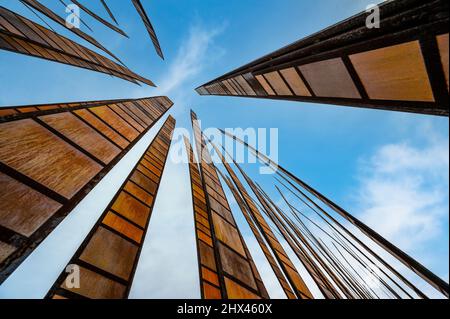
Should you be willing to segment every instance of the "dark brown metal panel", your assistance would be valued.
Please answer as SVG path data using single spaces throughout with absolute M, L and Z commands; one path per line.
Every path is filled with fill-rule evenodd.
M 149 85 L 154 86 L 153 82 L 143 77 L 138 75 L 126 68 L 97 53 L 31 21 L 3 7 L 0 7 L 0 16 L 11 25 L 4 24 L 0 24 L 0 36 L 1 42 L 9 43 L 1 48 L 19 53 L 33 56 L 61 63 L 79 67 L 115 76 L 134 83 L 141 82 Z
M 214 251 L 216 255 L 220 287 L 225 287 L 222 291 L 222 298 L 227 299 L 253 299 L 266 298 L 267 293 L 258 274 L 251 257 L 232 214 L 230 207 L 215 167 L 209 153 L 195 113 L 191 111 L 191 116 L 201 179 L 204 187 L 203 191 L 206 199 L 206 207 L 208 210 L 211 226 Z M 256 284 L 260 281 L 260 285 Z
M 368 14 L 364 12 L 259 59 L 201 86 L 199 92 L 203 95 L 225 95 L 215 88 L 216 84 L 228 80 L 238 79 L 242 75 L 248 81 L 253 77 L 259 81 L 249 82 L 258 95 L 244 89 L 242 96 L 359 107 L 445 116 L 449 115 L 448 74 L 448 65 L 446 57 L 448 53 L 448 43 L 449 3 L 444 0 L 423 1 L 415 0 L 404 0 L 400 1 L 388 1 L 379 5 L 380 13 L 380 28 L 367 28 L 366 21 Z M 300 79 L 291 71 L 295 69 L 298 71 Z
M 4 281 L 35 248 L 70 212 L 89 192 L 165 113 L 173 104 L 165 97 L 137 99 L 127 106 L 130 110 L 139 108 L 152 115 L 152 121 L 147 124 L 144 130 L 129 140 L 111 125 L 116 124 L 120 127 L 132 129 L 131 125 L 119 116 L 115 124 L 102 119 L 90 111 L 106 103 L 96 102 L 66 103 L 8 108 L 17 112 L 9 117 L 1 118 L 0 125 L 0 175 L 5 186 L 0 189 L 1 202 L 0 206 L 0 239 L 1 244 L 0 282 Z M 158 106 L 150 111 L 149 102 Z M 115 104 L 111 101 L 106 101 L 110 106 Z
M 141 17 L 147 30 L 149 34 L 156 51 L 159 56 L 164 60 L 164 56 L 158 39 L 156 35 L 156 33 L 148 16 L 140 0 L 132 0 L 133 4 Z
M 72 298 L 74 294 L 86 298 L 102 299 L 107 298 L 127 298 L 130 291 L 140 254 L 153 210 L 155 201 L 166 162 L 175 125 L 175 121 L 170 115 L 158 133 L 118 191 L 95 225 L 72 258 L 68 265 L 77 266 L 84 270 L 80 272 L 80 287 L 73 288 L 65 282 L 69 274 L 64 270 L 45 298 L 52 298 L 56 295 Z M 163 152 L 161 160 L 150 160 L 149 165 L 161 165 L 156 175 L 147 174 L 138 180 L 133 179 L 134 174 L 141 172 L 146 156 L 154 156 L 160 152 Z M 149 187 L 144 178 L 153 178 L 155 187 Z M 145 200 L 150 197 L 151 203 Z

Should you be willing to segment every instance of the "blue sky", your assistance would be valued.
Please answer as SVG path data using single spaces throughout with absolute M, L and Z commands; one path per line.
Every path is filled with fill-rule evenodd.
M 188 110 L 194 109 L 205 127 L 279 128 L 279 162 L 377 230 L 448 281 L 448 208 L 448 146 L 449 124 L 447 118 L 303 103 L 224 97 L 200 97 L 194 92 L 195 87 L 241 65 L 359 12 L 374 0 L 329 0 L 309 1 L 287 0 L 185 0 L 143 1 L 157 33 L 166 58 L 163 62 L 156 54 L 144 27 L 129 0 L 108 0 L 121 26 L 132 38 L 125 39 L 85 15 L 82 17 L 95 29 L 93 36 L 123 60 L 130 69 L 154 81 L 159 88 L 141 87 L 106 75 L 7 52 L 0 50 L 0 106 L 57 102 L 167 95 L 176 103 L 172 111 L 181 127 L 190 127 Z M 194 242 L 188 190 L 181 186 L 173 188 L 170 184 L 187 185 L 187 168 L 180 164 L 170 164 L 164 178 L 160 197 L 157 202 L 131 297 L 197 297 L 196 261 L 192 249 Z M 132 166 L 154 134 L 155 127 L 96 190 L 97 198 L 92 194 L 54 232 L 0 289 L 0 297 L 41 297 L 51 279 L 56 276 L 108 202 L 125 176 L 127 168 Z M 1 5 L 35 19 L 17 0 L 4 0 Z M 256 246 L 254 256 L 268 281 L 273 279 Z M 107 18 L 98 1 L 81 1 Z M 62 14 L 63 10 L 58 1 L 44 0 L 45 4 Z M 59 27 L 52 24 L 57 31 L 89 47 L 86 43 Z M 256 245 L 244 223 L 240 223 L 251 248 Z M 168 260 L 174 265 L 174 269 L 162 269 L 161 260 Z M 279 288 L 275 282 L 268 292 L 279 297 Z M 175 269 L 181 258 L 184 272 Z M 255 166 L 248 166 L 249 170 L 256 176 Z M 269 185 L 270 179 L 261 179 L 264 185 Z M 176 284 L 179 290 L 166 288 Z M 61 245 L 62 237 L 68 241 Z

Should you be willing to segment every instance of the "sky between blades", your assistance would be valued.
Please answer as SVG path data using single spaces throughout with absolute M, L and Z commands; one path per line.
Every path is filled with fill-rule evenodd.
M 198 97 L 193 88 L 241 65 L 363 10 L 371 0 L 286 1 L 220 1 L 142 1 L 156 30 L 166 56 L 164 63 L 155 53 L 147 32 L 131 1 L 109 0 L 108 4 L 123 29 L 131 37 L 127 40 L 86 15 L 82 16 L 95 32 L 81 28 L 122 59 L 130 69 L 155 81 L 159 88 L 138 87 L 115 78 L 58 64 L 0 51 L 0 105 L 8 105 L 148 96 L 167 93 L 175 102 L 174 112 L 180 126 L 189 127 L 189 106 L 195 110 L 205 127 L 279 127 L 279 159 L 282 164 L 377 230 L 448 281 L 448 227 L 448 120 L 426 116 L 288 102 L 254 100 L 222 97 Z M 189 192 L 183 185 L 188 185 L 187 166 L 170 164 L 167 170 L 152 220 L 131 297 L 198 297 L 197 267 L 193 249 L 194 243 Z M 68 258 L 98 217 L 118 186 L 145 148 L 144 141 L 150 141 L 156 127 L 138 146 L 82 204 L 0 289 L 0 297 L 9 296 L 41 297 L 47 290 Z M 248 229 L 239 217 L 239 221 L 264 278 L 273 297 L 283 296 Z M 40 23 L 17 0 L 3 0 L 2 5 Z M 281 204 L 281 199 L 271 187 L 272 178 L 258 178 L 255 165 L 244 165 Z M 84 1 L 92 10 L 111 22 L 100 1 Z M 51 24 L 56 31 L 100 53 L 102 53 L 57 25 Z M 61 14 L 63 8 L 56 1 L 44 0 L 44 4 Z M 169 266 L 162 265 L 161 260 L 167 260 Z M 183 272 L 177 267 L 182 260 Z M 168 248 L 162 252 L 159 243 Z

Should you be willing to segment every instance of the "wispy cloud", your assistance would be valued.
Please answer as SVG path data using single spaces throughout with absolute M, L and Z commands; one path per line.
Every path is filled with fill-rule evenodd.
M 159 82 L 160 93 L 165 94 L 173 93 L 187 82 L 192 83 L 192 80 L 202 72 L 206 66 L 220 58 L 226 52 L 221 48 L 214 45 L 215 38 L 223 32 L 225 26 L 209 28 L 200 24 L 196 24 L 191 26 L 187 37 L 180 46 L 176 57 L 171 64 L 167 73 Z M 193 88 L 190 84 L 189 88 L 192 90 Z

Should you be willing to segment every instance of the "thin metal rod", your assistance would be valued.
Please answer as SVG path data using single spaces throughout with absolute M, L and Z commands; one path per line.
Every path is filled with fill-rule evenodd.
M 277 174 L 290 183 L 296 190 L 300 190 L 288 180 L 288 177 L 312 194 L 344 218 L 354 225 L 382 248 L 400 261 L 436 289 L 448 298 L 449 296 L 449 285 L 444 281 L 422 265 L 417 261 L 395 246 L 383 237 L 323 195 L 319 192 L 285 169 L 281 166 L 275 163 L 266 156 L 245 142 L 233 135 L 223 130 L 219 130 L 224 134 L 230 137 L 244 145 L 249 149 L 261 160 L 271 167 L 275 167 Z M 380 262 L 392 272 L 393 272 L 406 284 L 418 294 L 421 298 L 428 299 L 428 297 L 413 284 L 402 275 L 359 239 L 344 228 L 348 234 L 368 251 Z M 280 171 L 287 176 L 280 174 Z
M 112 20 L 114 21 L 116 25 L 119 25 L 118 22 L 113 14 L 111 10 L 107 4 L 105 0 L 100 0 L 102 4 Z
M 329 275 L 335 282 L 341 290 L 346 290 L 346 288 L 342 283 L 336 276 L 325 264 L 321 259 L 320 256 L 316 255 L 318 256 L 316 257 L 321 264 L 324 269 L 325 267 L 325 269 Z M 295 211 L 294 213 L 293 207 L 281 191 L 277 186 L 275 186 L 278 191 L 283 199 L 290 209 L 294 216 L 296 216 Z M 299 222 L 308 230 L 310 237 L 314 237 L 312 234 L 303 223 L 302 223 L 300 219 Z M 310 246 L 310 250 L 313 251 L 315 249 Z M 300 229 L 294 225 L 291 226 L 297 228 L 300 232 Z M 305 233 L 305 236 L 308 237 L 308 233 Z M 318 248 L 317 245 L 316 248 Z
M 304 193 L 301 190 L 297 189 L 305 198 L 317 208 L 327 217 L 348 235 L 371 254 L 378 261 L 384 265 L 388 269 L 396 275 L 401 280 L 411 288 L 417 293 L 418 288 L 417 288 L 411 283 L 402 275 L 386 262 L 377 254 L 372 250 L 358 238 L 355 236 L 344 226 L 325 211 L 313 201 Z M 370 258 L 346 236 L 343 235 L 340 231 L 315 209 L 313 208 L 299 197 L 294 191 L 287 187 L 287 186 L 277 179 L 280 183 L 290 191 L 298 198 L 315 212 L 322 220 L 326 222 L 328 226 L 341 235 L 350 245 L 356 249 L 368 260 L 381 271 L 398 287 L 405 293 L 408 297 L 413 298 L 409 293 L 386 273 L 382 269 L 378 267 L 374 261 Z M 295 187 L 289 180 L 288 182 L 291 186 Z M 423 297 L 421 298 L 427 299 L 427 297 L 422 293 Z
M 89 15 L 101 23 L 105 26 L 116 32 L 125 37 L 129 38 L 129 36 L 121 29 L 105 20 L 80 3 L 78 0 L 71 0 L 71 1 Z

